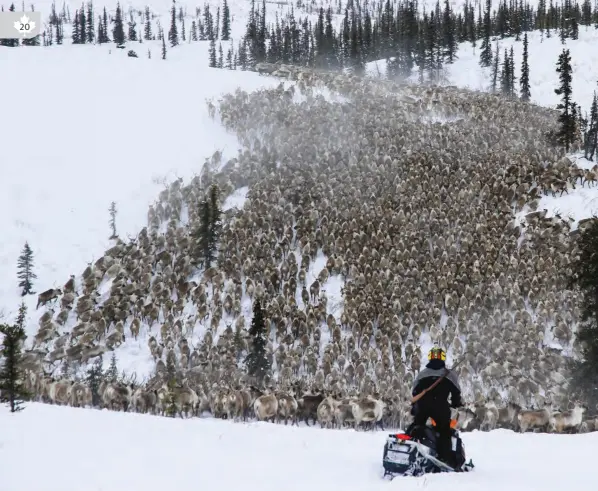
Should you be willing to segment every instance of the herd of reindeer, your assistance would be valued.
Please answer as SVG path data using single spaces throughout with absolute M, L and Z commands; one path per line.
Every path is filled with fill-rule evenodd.
M 519 431 L 597 431 L 596 411 L 571 398 L 566 373 L 567 354 L 581 349 L 574 332 L 581 315 L 578 293 L 567 288 L 566 271 L 576 250 L 570 221 L 537 210 L 540 197 L 595 183 L 597 170 L 578 169 L 559 149 L 546 144 L 544 134 L 555 129 L 556 112 L 516 101 L 454 88 L 410 86 L 345 74 L 279 70 L 277 74 L 294 80 L 249 94 L 239 90 L 208 106 L 210 115 L 237 134 L 245 150 L 223 164 L 219 151 L 187 185 L 178 180 L 165 189 L 148 213 L 148 225 L 127 242 L 119 240 L 79 276 L 40 294 L 38 308 L 53 304 L 41 314 L 32 346 L 22 357 L 28 386 L 37 399 L 47 403 L 189 417 L 209 413 L 220 419 L 317 423 L 328 428 L 404 428 L 410 420 L 411 383 L 422 366 L 422 338 L 443 345 L 452 357 L 465 359 L 456 369 L 470 403 L 454 412 L 461 430 L 508 428 Z M 83 379 L 59 377 L 61 362 L 84 369 L 94 358 L 135 342 L 156 365 L 149 380 L 143 383 L 103 380 L 95 393 Z M 197 275 L 195 235 L 200 221 L 198 203 L 214 183 L 220 188 L 222 201 L 236 189 L 249 187 L 244 207 L 225 211 L 217 264 Z M 245 304 L 261 299 L 270 334 L 266 348 L 273 372 L 264 385 L 251 381 L 238 362 L 251 346 Z M 328 289 L 332 277 L 342 279 L 342 312 L 334 312 Z M 343 96 L 345 102 L 329 101 L 316 92 L 321 85 Z M 176 384 L 169 386 L 165 372 L 168 365 L 176 367 Z M 523 224 L 515 221 L 514 212 L 527 211 Z M 304 98 L 294 105 L 298 89 Z M 443 121 L 428 121 L 431 114 Z

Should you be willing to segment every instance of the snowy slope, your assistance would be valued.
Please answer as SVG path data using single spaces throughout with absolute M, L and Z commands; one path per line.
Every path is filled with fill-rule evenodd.
M 477 467 L 471 474 L 432 475 L 421 478 L 398 478 L 391 482 L 381 480 L 381 455 L 386 433 L 382 432 L 361 432 L 290 427 L 265 423 L 240 424 L 213 419 L 182 420 L 143 415 L 29 404 L 23 412 L 13 415 L 0 408 L 0 461 L 2 465 L 2 489 L 13 491 L 161 491 L 165 490 L 196 491 L 203 488 L 212 491 L 250 490 L 271 491 L 337 490 L 354 491 L 444 489 L 464 491 L 559 491 L 565 486 L 569 489 L 590 489 L 595 482 L 594 453 L 598 440 L 598 433 L 579 435 L 517 434 L 504 430 L 487 433 L 474 432 L 463 435 L 468 455 Z M 571 467 L 573 455 L 576 463 Z
M 559 55 L 563 49 L 570 49 L 573 71 L 572 78 L 573 100 L 580 105 L 584 111 L 589 110 L 594 91 L 598 90 L 598 29 L 580 27 L 578 40 L 567 39 L 564 46 L 555 33 L 548 39 L 538 31 L 528 32 L 531 103 L 554 108 L 560 101 L 554 90 L 558 85 L 556 66 Z M 492 80 L 492 68 L 480 68 L 479 63 L 479 41 L 474 49 L 470 43 L 460 43 L 455 63 L 444 65 L 444 78 L 443 85 L 453 85 L 485 92 L 491 90 Z M 492 41 L 492 49 L 494 54 L 498 42 L 501 60 L 504 55 L 504 50 L 513 47 L 517 90 L 521 67 L 523 47 L 523 36 L 519 42 L 512 37 Z M 385 60 L 368 63 L 368 72 L 372 77 L 385 76 L 386 72 Z M 415 69 L 411 79 L 415 84 L 419 78 Z
M 242 86 L 247 90 L 278 84 L 279 80 L 247 72 L 234 72 L 207 68 L 207 43 L 181 46 L 168 52 L 167 62 L 160 59 L 156 43 L 152 47 L 152 60 L 144 56 L 148 44 L 134 46 L 142 56 L 137 59 L 128 58 L 123 51 L 106 47 L 65 45 L 48 48 L 18 49 L 0 48 L 0 64 L 3 68 L 3 85 L 11 88 L 11 98 L 4 98 L 3 109 L 12 117 L 0 120 L 0 132 L 3 136 L 3 163 L 11 172 L 3 172 L 0 181 L 0 228 L 3 232 L 0 241 L 0 309 L 8 316 L 16 311 L 20 299 L 16 276 L 16 260 L 26 240 L 35 253 L 36 292 L 62 286 L 72 274 L 79 275 L 90 261 L 96 261 L 110 245 L 108 219 L 110 202 L 115 200 L 118 211 L 116 222 L 118 234 L 125 240 L 146 225 L 148 207 L 164 187 L 179 177 L 186 179 L 200 173 L 204 161 L 217 149 L 223 150 L 224 158 L 237 156 L 238 140 L 208 116 L 206 101 Z M 34 313 L 36 298 L 28 296 L 30 313 Z M 31 320 L 36 328 L 35 314 Z

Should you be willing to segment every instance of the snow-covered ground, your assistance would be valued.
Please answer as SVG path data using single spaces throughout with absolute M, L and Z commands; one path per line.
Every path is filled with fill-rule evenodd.
M 17 258 L 27 240 L 34 251 L 36 292 L 63 285 L 71 274 L 79 275 L 90 261 L 96 261 L 110 245 L 109 206 L 115 200 L 118 212 L 116 222 L 118 234 L 126 241 L 128 234 L 135 236 L 146 223 L 148 207 L 166 185 L 179 177 L 187 179 L 200 172 L 205 159 L 218 149 L 224 150 L 224 159 L 236 156 L 239 145 L 237 138 L 208 116 L 206 98 L 216 98 L 241 86 L 247 90 L 276 85 L 281 81 L 251 73 L 207 68 L 207 43 L 180 46 L 169 51 L 167 62 L 160 59 L 156 43 L 152 47 L 152 57 L 128 58 L 123 51 L 108 47 L 64 45 L 48 48 L 18 49 L 0 48 L 3 87 L 10 87 L 10 97 L 4 97 L 3 112 L 12 116 L 0 119 L 0 132 L 3 136 L 4 171 L 0 180 L 0 278 L 0 308 L 8 317 L 16 312 L 20 301 L 16 270 Z M 34 313 L 36 297 L 28 297 L 29 312 Z M 137 52 L 144 55 L 148 46 L 141 44 Z M 33 315 L 33 331 L 38 322 Z
M 594 451 L 598 444 L 598 433 L 580 435 L 516 434 L 504 429 L 486 433 L 476 432 L 463 434 L 467 454 L 477 466 L 472 473 L 398 478 L 391 482 L 381 480 L 381 455 L 386 433 L 295 427 L 265 423 L 236 423 L 213 419 L 179 419 L 35 404 L 28 404 L 22 413 L 10 414 L 4 407 L 0 409 L 0 461 L 3 465 L 0 489 L 8 491 L 160 491 L 172 489 L 187 491 L 206 489 L 213 491 L 249 490 L 272 491 L 297 491 L 324 489 L 338 491 L 374 491 L 392 488 L 403 491 L 438 489 L 465 491 L 557 491 L 564 489 L 591 489 L 595 482 Z
M 538 204 L 537 210 L 547 210 L 546 218 L 551 218 L 557 216 L 570 222 L 572 231 L 576 229 L 579 221 L 596 216 L 598 216 L 598 186 L 585 183 L 581 186 L 581 179 L 578 180 L 574 188 L 569 188 L 567 193 L 564 193 L 561 197 L 560 193 L 555 196 L 549 194 L 542 197 Z M 596 161 L 589 161 L 580 155 L 571 155 L 570 158 L 580 169 L 591 169 L 596 165 Z M 516 221 L 520 222 L 524 220 L 526 214 L 533 212 L 526 206 L 523 210 L 516 215 Z

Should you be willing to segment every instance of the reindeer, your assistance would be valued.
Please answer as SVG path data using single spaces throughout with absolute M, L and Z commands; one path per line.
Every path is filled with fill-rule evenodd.
M 44 306 L 50 301 L 56 299 L 60 295 L 62 295 L 62 290 L 59 288 L 55 289 L 50 289 L 43 292 L 38 295 L 38 300 L 36 310 L 38 309 L 40 305 Z

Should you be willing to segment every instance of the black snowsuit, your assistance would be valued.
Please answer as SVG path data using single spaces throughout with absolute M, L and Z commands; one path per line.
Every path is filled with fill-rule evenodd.
M 414 416 L 414 425 L 425 425 L 428 418 L 432 418 L 436 423 L 436 428 L 439 434 L 437 445 L 438 457 L 453 466 L 451 456 L 451 433 L 450 424 L 451 416 L 450 407 L 456 408 L 462 406 L 461 393 L 457 375 L 451 371 L 447 376 L 431 391 L 425 394 L 413 407 L 411 412 Z M 440 377 L 445 374 L 445 363 L 440 360 L 431 360 L 426 366 L 426 368 L 419 373 L 414 381 L 412 395 L 416 396 L 429 387 Z M 450 394 L 451 402 L 449 407 L 448 398 Z

